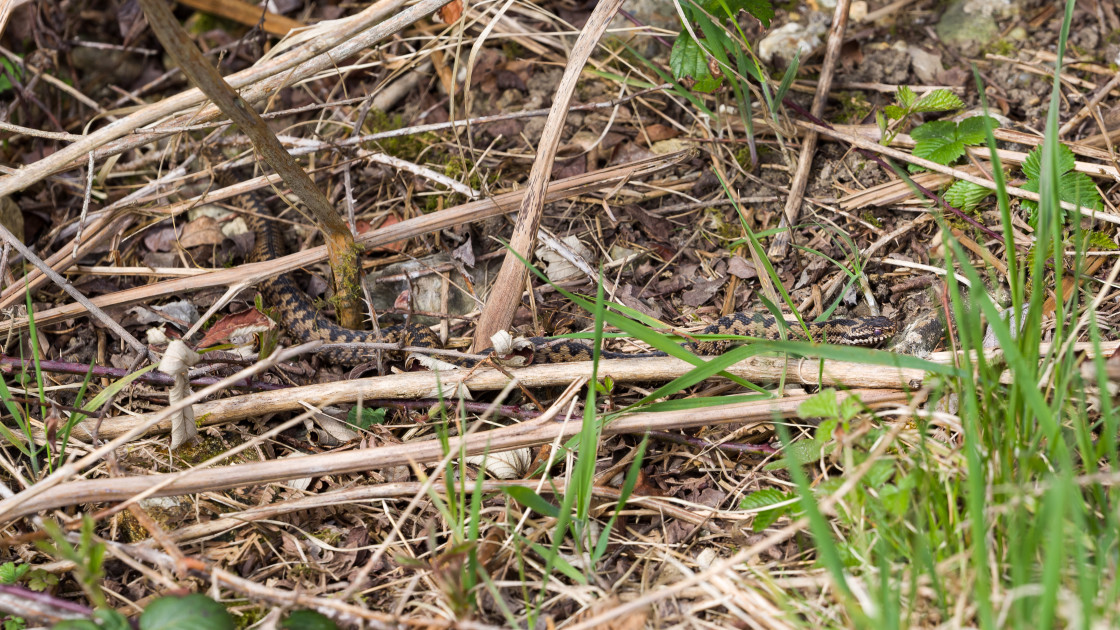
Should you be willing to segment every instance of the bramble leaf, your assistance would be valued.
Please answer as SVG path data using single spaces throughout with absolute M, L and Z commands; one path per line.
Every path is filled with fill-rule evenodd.
M 943 89 L 938 89 L 927 94 L 918 101 L 911 110 L 917 113 L 922 113 L 946 111 L 957 109 L 963 107 L 963 103 L 960 98 L 950 91 Z M 901 95 L 902 89 L 910 90 L 904 86 L 898 90 Z
M 707 0 L 703 5 L 706 11 L 714 15 L 725 15 L 733 19 L 740 11 L 744 11 L 758 19 L 764 28 L 769 28 L 771 22 L 775 15 L 775 11 L 769 0 Z
M 944 200 L 948 203 L 960 209 L 965 212 L 969 212 L 974 208 L 984 199 L 995 192 L 992 190 L 968 181 L 960 180 L 956 180 L 944 193 Z
M 743 510 L 757 510 L 752 526 L 753 531 L 761 531 L 770 525 L 779 518 L 789 512 L 792 504 L 784 505 L 767 509 L 768 507 L 788 501 L 795 496 L 772 488 L 768 488 L 754 492 L 744 497 L 739 506 Z
M 839 417 L 840 408 L 837 399 L 835 389 L 825 389 L 801 403 L 798 408 L 798 417 L 802 419 L 807 419 L 820 417 L 827 418 L 835 418 Z
M 682 31 L 674 44 L 670 54 L 670 68 L 675 79 L 684 83 L 692 81 L 691 89 L 705 93 L 712 92 L 719 88 L 722 81 L 722 77 L 717 78 L 712 75 L 708 63 L 709 55 L 687 31 Z
M 1092 179 L 1084 173 L 1072 172 L 1076 165 L 1076 160 L 1072 151 L 1064 145 L 1058 144 L 1058 194 L 1060 201 L 1066 202 L 1097 211 L 1103 209 L 1103 204 Z M 1032 150 L 1022 164 L 1022 170 L 1029 180 L 1021 186 L 1025 191 L 1040 192 L 1040 183 L 1042 147 L 1040 146 Z M 1032 213 L 1029 222 L 1033 225 L 1037 223 L 1037 203 L 1032 200 L 1023 199 L 1020 204 Z

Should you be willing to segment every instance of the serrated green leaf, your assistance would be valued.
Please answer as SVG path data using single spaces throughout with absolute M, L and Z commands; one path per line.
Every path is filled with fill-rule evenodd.
M 752 530 L 756 532 L 761 531 L 768 527 L 780 517 L 790 512 L 793 504 L 782 505 L 775 507 L 769 507 L 789 501 L 795 497 L 791 494 L 782 492 L 776 489 L 768 488 L 751 493 L 742 500 L 739 507 L 743 510 L 756 511 L 755 517 L 752 523 Z
M 1059 175 L 1058 190 L 1059 200 L 1095 210 L 1103 210 L 1103 203 L 1091 178 L 1083 173 L 1071 172 L 1076 166 L 1076 157 L 1066 145 L 1059 144 L 1057 149 Z M 1021 186 L 1025 190 L 1038 193 L 1040 189 L 1042 146 L 1032 149 L 1022 163 L 1021 167 L 1028 180 Z M 1037 202 L 1023 199 L 1020 204 L 1032 213 L 1029 223 L 1034 225 L 1038 219 L 1034 214 L 1037 209 Z
M 16 584 L 30 569 L 30 565 L 24 564 L 17 565 L 12 562 L 5 562 L 0 567 L 0 583 L 5 584 Z
M 540 514 L 554 518 L 559 515 L 559 509 L 535 492 L 528 488 L 520 486 L 511 486 L 513 487 L 503 488 L 504 493 L 518 503 Z
M 787 501 L 795 497 L 791 494 L 772 488 L 768 488 L 753 492 L 745 496 L 740 502 L 739 507 L 742 510 L 760 510 L 763 508 Z
M 372 426 L 384 424 L 387 413 L 387 408 L 371 408 L 363 407 L 361 410 L 361 417 L 358 416 L 358 407 L 356 406 L 350 409 L 347 414 L 346 422 L 362 429 L 367 429 Z
M 317 612 L 309 610 L 298 610 L 291 613 L 280 625 L 281 628 L 288 630 L 338 630 L 338 626 L 329 618 Z
M 682 31 L 674 44 L 670 54 L 670 68 L 675 79 L 682 82 L 689 80 L 695 81 L 691 89 L 700 92 L 706 93 L 715 91 L 720 86 L 722 78 L 713 77 L 708 65 L 709 54 L 691 36 L 687 31 Z
M 28 578 L 27 587 L 31 590 L 38 592 L 44 591 L 57 585 L 59 581 L 58 576 L 40 569 L 31 572 Z
M 907 86 L 904 85 L 899 87 L 896 93 L 897 102 L 906 110 L 910 110 L 917 101 L 917 97 L 913 90 Z
M 939 139 L 953 136 L 956 130 L 956 124 L 949 121 L 938 120 L 928 122 L 914 128 L 911 132 L 911 137 L 916 141 L 923 141 Z
M 836 430 L 840 425 L 840 420 L 835 417 L 821 422 L 817 428 L 813 440 L 819 443 L 826 443 L 832 440 Z
M 708 12 L 714 15 L 725 15 L 731 18 L 735 18 L 740 11 L 744 11 L 758 19 L 764 28 L 768 28 L 775 15 L 773 7 L 769 0 L 707 0 L 703 5 Z
M 767 528 L 780 518 L 785 515 L 787 511 L 786 506 L 782 506 L 784 507 L 775 509 L 758 512 L 755 516 L 752 522 L 751 528 L 753 532 L 760 532 Z
M 992 190 L 969 181 L 957 180 L 947 189 L 943 196 L 946 202 L 966 212 L 968 212 L 975 208 L 981 201 L 996 192 Z
M 1028 179 L 1036 180 L 1040 179 L 1042 155 L 1042 146 L 1040 145 L 1032 149 L 1022 163 L 1021 168 Z M 1076 165 L 1076 159 L 1071 149 L 1060 143 L 1057 148 L 1058 164 L 1058 174 L 1060 175 L 1073 170 Z
M 140 630 L 233 630 L 234 626 L 233 620 L 222 605 L 201 594 L 192 594 L 184 597 L 163 597 L 152 602 L 140 617 L 139 622 Z
M 1102 201 L 1096 190 L 1093 180 L 1085 173 L 1072 172 L 1063 174 L 1059 181 L 1059 196 L 1061 200 L 1076 204 L 1084 208 L 1090 208 L 1098 211 L 1103 209 Z
M 1114 251 L 1120 248 L 1108 233 L 1099 231 L 1092 231 L 1089 233 L 1088 244 L 1091 249 Z
M 826 443 L 821 441 L 813 440 L 799 440 L 787 445 L 786 450 L 787 457 L 796 465 L 803 465 L 814 462 L 819 461 L 825 452 Z M 770 470 L 786 469 L 788 460 L 784 458 L 766 465 L 763 469 Z
M 947 111 L 963 107 L 963 103 L 960 98 L 950 91 L 943 89 L 939 89 L 926 94 L 913 108 L 914 112 L 921 113 Z
M 878 460 L 868 472 L 864 479 L 865 485 L 871 488 L 878 488 L 885 485 L 891 478 L 894 474 L 895 470 L 893 463 L 887 460 Z
M 849 420 L 859 413 L 862 409 L 862 402 L 857 395 L 850 395 L 840 402 L 839 411 L 839 418 L 845 421 Z
M 915 156 L 930 160 L 945 165 L 950 165 L 963 155 L 965 151 L 965 144 L 958 138 L 958 126 L 954 123 L 946 121 L 931 121 L 914 129 L 910 134 L 915 141 L 913 152 Z
M 957 126 L 957 137 L 960 141 L 969 146 L 975 146 L 983 144 L 987 137 L 985 119 L 987 117 L 993 129 L 998 128 L 999 122 L 992 117 L 978 116 L 963 119 Z
M 1029 180 L 1038 180 L 1041 168 L 1041 146 L 1037 146 L 1029 152 L 1021 165 L 1021 169 Z M 1036 190 L 1032 192 L 1038 192 Z
M 839 405 L 837 400 L 836 391 L 833 389 L 825 389 L 801 403 L 798 408 L 798 417 L 804 420 L 814 418 L 835 418 L 839 416 Z
M 899 106 L 895 105 L 886 105 L 883 111 L 888 118 L 892 120 L 898 120 L 904 118 L 906 115 L 906 110 Z

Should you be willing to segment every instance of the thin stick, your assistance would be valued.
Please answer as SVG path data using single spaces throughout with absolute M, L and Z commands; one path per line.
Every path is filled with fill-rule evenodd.
M 320 407 L 379 398 L 414 399 L 452 396 L 463 387 L 473 392 L 502 390 L 509 382 L 509 377 L 494 369 L 478 369 L 472 373 L 462 370 L 435 372 L 413 372 L 251 393 L 201 403 L 194 409 L 200 425 L 211 426 L 272 413 L 301 409 L 304 402 Z M 831 360 L 801 359 L 755 356 L 725 368 L 727 373 L 758 383 L 785 381 L 807 385 L 838 386 L 869 388 L 912 388 L 920 385 L 927 373 L 919 369 L 878 366 Z M 650 357 L 603 360 L 599 362 L 599 373 L 610 377 L 617 383 L 668 382 L 692 370 L 694 364 L 672 357 Z M 590 378 L 592 369 L 591 361 L 534 365 L 510 371 L 525 388 L 554 387 L 564 385 L 578 378 Z M 132 431 L 137 424 L 147 426 L 149 435 L 169 430 L 170 423 L 150 424 L 151 414 L 142 414 L 104 418 L 100 431 L 103 436 L 110 437 Z M 74 428 L 74 435 L 84 439 L 84 429 L 80 426 Z
M 877 153 L 960 179 L 991 190 L 997 190 L 994 182 L 955 168 L 948 167 L 903 151 L 884 146 L 869 140 L 812 123 L 801 121 L 794 121 L 795 125 L 832 137 L 842 140 L 858 148 Z M 1120 224 L 1120 216 L 1083 207 L 1079 207 L 1071 203 L 1063 201 L 1060 206 L 1064 209 L 1074 211 L 1080 210 L 1082 218 L 1102 220 L 1111 223 Z M 1006 186 L 1006 191 L 1009 195 L 1040 202 L 1039 194 L 1015 186 Z M 985 233 L 991 232 L 990 228 L 977 224 Z M 1002 236 L 995 233 L 995 237 L 1002 241 Z M 971 219 L 965 215 L 965 219 Z
M 510 251 L 506 256 L 478 322 L 473 350 L 476 351 L 496 333 L 508 327 L 520 303 L 528 272 L 521 259 L 529 259 L 539 226 L 544 203 L 544 195 L 554 162 L 569 104 L 584 66 L 596 44 L 623 0 L 604 0 L 597 4 L 570 53 L 568 62 L 553 99 L 553 104 L 542 135 L 537 154 L 526 188 L 510 244 Z
M 254 103 L 307 76 L 334 67 L 338 60 L 347 58 L 381 40 L 396 33 L 442 6 L 448 0 L 423 0 L 394 14 L 403 3 L 398 0 L 382 0 L 353 16 L 336 21 L 330 31 L 325 31 L 298 48 L 285 52 L 270 60 L 227 77 L 228 81 L 248 103 Z M 117 153 L 157 140 L 167 134 L 146 133 L 124 137 L 145 125 L 162 121 L 167 117 L 205 102 L 205 94 L 194 88 L 163 99 L 91 133 L 80 140 L 10 175 L 0 178 L 0 198 L 20 191 L 50 175 L 70 168 L 91 151 L 101 150 Z M 180 115 L 165 124 L 213 119 L 219 112 L 216 106 Z
M 110 452 L 132 439 L 144 433 L 149 427 L 144 424 L 140 424 L 131 430 L 112 439 L 78 460 L 64 464 L 51 474 L 15 496 L 0 502 L 0 517 L 5 516 L 9 510 L 18 509 L 23 503 L 34 500 L 39 494 L 49 494 L 54 487 L 64 483 L 69 478 L 80 473 Z M 316 346 L 317 341 L 274 353 L 267 359 L 261 361 L 215 384 L 196 392 L 150 417 L 148 421 L 153 426 L 185 408 L 225 389 L 233 384 L 270 368 L 279 363 L 290 359 Z
M 162 488 L 155 496 L 171 496 L 277 482 L 315 475 L 338 475 L 394 466 L 439 462 L 446 454 L 439 439 L 383 447 L 379 448 L 311 455 L 299 458 L 250 463 L 204 470 Z M 683 428 L 756 420 L 763 421 L 796 416 L 798 407 L 809 395 L 662 413 L 638 413 L 620 417 L 603 428 L 603 437 L 660 429 Z M 49 509 L 83 503 L 122 501 L 166 480 L 168 473 L 141 476 L 68 482 L 43 490 L 32 497 L 32 491 L 44 485 L 46 480 L 12 498 L 0 501 L 0 516 L 17 518 Z M 500 452 L 569 438 L 582 430 L 580 423 L 534 423 L 529 426 L 519 424 L 479 433 L 471 440 L 460 437 L 452 438 L 448 444 L 449 452 L 465 451 L 466 455 Z M 844 397 L 857 395 L 867 407 L 894 406 L 912 400 L 912 394 L 899 391 L 854 390 L 838 395 Z M 116 447 L 121 440 L 115 440 L 111 444 Z
M 91 302 L 101 307 L 132 304 L 159 296 L 178 294 L 212 287 L 255 282 L 322 261 L 327 257 L 325 247 L 319 246 L 267 261 L 245 264 L 235 268 L 211 272 L 196 276 L 164 281 L 94 298 Z M 518 190 L 431 214 L 417 217 L 362 235 L 357 241 L 368 249 L 461 224 L 480 220 L 508 212 L 525 195 L 525 190 Z M 550 202 L 598 190 L 641 175 L 673 165 L 690 156 L 692 152 L 683 152 L 642 160 L 554 182 L 549 185 L 545 201 Z M 39 312 L 35 320 L 45 324 L 78 316 L 87 311 L 82 304 L 69 304 Z M 27 327 L 29 318 L 24 317 L 0 322 L 0 332 Z M 247 191 L 252 187 L 238 185 L 229 187 L 229 197 Z M 224 191 L 219 195 L 207 195 L 207 201 L 226 196 Z
M 116 320 L 109 316 L 30 250 L 4 225 L 0 223 L 0 235 L 28 261 L 37 268 L 75 300 L 84 309 L 99 320 L 107 327 L 114 332 L 140 355 L 147 355 L 153 362 L 158 360 L 158 356 L 150 350 L 121 326 Z M 28 319 L 32 316 L 29 312 Z
M 811 167 L 818 138 L 818 134 L 810 132 L 803 139 L 796 173 L 790 185 L 790 191 L 779 226 L 779 231 L 775 236 L 767 253 L 771 260 L 779 260 L 787 257 L 792 237 L 792 226 L 798 224 L 804 192 L 812 171 Z M 850 0 L 839 0 L 836 4 L 820 78 L 811 108 L 812 115 L 819 120 L 823 115 L 847 25 Z
M 200 88 L 237 127 L 250 138 L 256 151 L 284 180 L 293 192 L 311 212 L 325 240 L 336 293 L 333 299 L 341 325 L 352 329 L 361 325 L 359 268 L 353 236 L 348 227 L 310 177 L 287 152 L 254 109 L 229 85 L 206 59 L 173 15 L 164 0 L 139 0 L 150 26 L 168 53 L 178 64 L 194 85 Z

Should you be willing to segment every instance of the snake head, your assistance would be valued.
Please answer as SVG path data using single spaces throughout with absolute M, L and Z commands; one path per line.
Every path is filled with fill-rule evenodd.
M 853 345 L 874 345 L 892 337 L 896 332 L 896 326 L 890 318 L 882 316 L 872 316 L 853 320 L 854 325 L 846 334 L 846 343 Z

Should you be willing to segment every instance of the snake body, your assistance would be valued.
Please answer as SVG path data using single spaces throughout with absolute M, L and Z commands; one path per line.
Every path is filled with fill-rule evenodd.
M 438 338 L 428 327 L 412 323 L 382 328 L 380 338 L 371 331 L 361 331 L 342 327 L 322 315 L 309 297 L 288 274 L 283 274 L 261 282 L 260 289 L 266 303 L 272 307 L 289 333 L 302 342 L 320 340 L 328 344 L 341 344 L 319 352 L 328 362 L 345 366 L 359 365 L 373 360 L 375 351 L 360 347 L 345 347 L 349 344 L 378 343 L 397 343 L 403 346 L 442 348 Z M 775 340 L 783 338 L 781 328 L 786 328 L 786 339 L 814 341 L 845 345 L 875 345 L 895 335 L 895 326 L 889 318 L 877 316 L 807 323 L 808 333 L 796 322 L 780 322 L 766 312 L 740 312 L 723 317 L 700 332 L 705 335 L 731 335 Z M 238 197 L 237 203 L 247 211 L 246 221 L 257 236 L 253 256 L 258 261 L 270 260 L 285 254 L 284 240 L 278 222 L 270 220 L 271 213 L 258 195 L 249 194 Z M 565 362 L 591 360 L 593 351 L 591 345 L 571 340 L 558 341 L 534 336 L 529 340 L 534 345 L 533 361 L 537 363 Z M 705 355 L 719 354 L 737 342 L 733 340 L 707 340 L 682 344 L 690 352 Z M 600 358 L 613 359 L 666 356 L 663 352 L 632 354 L 603 351 Z M 477 363 L 477 359 L 440 357 L 444 361 L 468 367 Z

